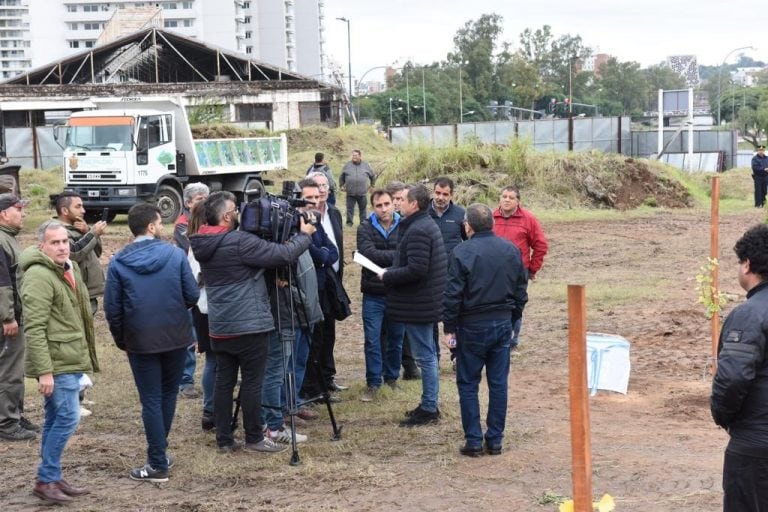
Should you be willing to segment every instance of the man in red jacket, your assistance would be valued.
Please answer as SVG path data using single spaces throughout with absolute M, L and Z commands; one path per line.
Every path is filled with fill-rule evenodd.
M 529 280 L 535 281 L 537 273 L 541 269 L 548 247 L 546 238 L 539 222 L 532 213 L 522 208 L 520 201 L 520 195 L 519 188 L 515 186 L 506 186 L 501 193 L 499 206 L 493 213 L 494 223 L 493 232 L 498 236 L 508 240 L 518 247 L 521 253 L 523 265 L 527 271 Z M 521 317 L 513 324 L 513 333 L 511 341 L 511 349 L 515 350 L 519 343 L 519 335 L 521 327 Z

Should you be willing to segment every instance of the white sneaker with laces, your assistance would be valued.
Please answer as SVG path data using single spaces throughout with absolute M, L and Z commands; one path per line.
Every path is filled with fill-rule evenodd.
M 92 415 L 92 411 L 89 410 L 81 406 L 80 409 L 80 417 L 87 417 L 91 415 Z
M 290 427 L 283 425 L 280 429 L 276 430 L 271 430 L 267 429 L 267 434 L 270 439 L 275 442 L 284 443 L 289 444 L 291 441 L 292 436 Z M 296 435 L 296 442 L 301 443 L 306 442 L 308 439 L 307 435 L 304 435 L 297 432 Z

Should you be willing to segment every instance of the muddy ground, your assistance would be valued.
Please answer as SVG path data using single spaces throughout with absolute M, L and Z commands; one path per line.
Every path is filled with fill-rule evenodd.
M 617 220 L 543 223 L 552 246 L 539 280 L 530 286 L 530 303 L 526 310 L 521 354 L 513 360 L 506 438 L 502 456 L 470 459 L 457 455 L 462 440 L 456 393 L 449 364 L 442 360 L 441 393 L 443 420 L 438 426 L 403 431 L 395 425 L 404 411 L 417 405 L 419 386 L 413 382 L 369 405 L 357 401 L 364 384 L 358 274 L 351 266 L 344 278 L 355 302 L 356 315 L 340 324 L 337 347 L 339 379 L 352 386 L 334 412 L 344 431 L 341 441 L 331 441 L 326 410 L 322 419 L 301 428 L 311 440 L 300 448 L 301 465 L 289 467 L 287 452 L 276 456 L 217 455 L 212 437 L 199 431 L 200 402 L 181 399 L 170 443 L 178 461 L 167 484 L 136 483 L 127 478 L 127 470 L 143 463 L 144 442 L 137 399 L 124 357 L 109 342 L 101 312 L 97 316 L 103 372 L 97 376 L 92 417 L 85 419 L 64 456 L 65 474 L 70 481 L 89 485 L 94 491 L 69 508 L 74 510 L 209 511 L 217 510 L 450 511 L 479 510 L 556 511 L 558 497 L 571 496 L 565 285 L 587 284 L 588 330 L 622 335 L 631 341 L 632 372 L 627 396 L 603 391 L 591 399 L 593 485 L 595 497 L 607 493 L 615 497 L 618 511 L 721 511 L 721 463 L 727 435 L 712 424 L 708 408 L 710 335 L 702 307 L 695 303 L 694 278 L 709 252 L 709 223 L 704 212 L 659 211 L 645 216 L 627 215 Z M 3 510 L 38 510 L 38 500 L 30 495 L 39 443 L 0 444 L 0 502 Z M 732 296 L 727 310 L 745 298 L 736 281 L 732 244 L 748 226 L 762 220 L 762 210 L 725 215 L 721 225 L 721 287 Z M 42 420 L 40 400 L 30 382 L 27 402 L 29 417 Z M 108 253 L 126 240 L 114 232 L 108 236 Z M 351 230 L 346 238 L 350 249 L 354 239 Z

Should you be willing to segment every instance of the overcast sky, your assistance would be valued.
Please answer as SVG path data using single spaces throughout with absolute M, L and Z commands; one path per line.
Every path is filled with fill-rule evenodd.
M 402 63 L 410 59 L 418 65 L 443 60 L 453 49 L 453 36 L 468 20 L 477 20 L 481 15 L 494 13 L 502 16 L 504 29 L 502 39 L 518 47 L 519 35 L 526 28 L 536 29 L 548 23 L 555 37 L 566 34 L 580 35 L 586 45 L 598 52 L 614 55 L 621 61 L 636 61 L 646 66 L 662 62 L 670 55 L 696 54 L 700 65 L 719 65 L 730 51 L 738 47 L 753 46 L 757 50 L 744 53 L 760 61 L 768 57 L 768 3 L 751 0 L 728 2 L 708 0 L 659 0 L 627 1 L 605 0 L 552 0 L 548 1 L 492 0 L 325 0 L 326 51 L 332 62 L 338 63 L 347 76 L 347 27 L 337 17 L 350 19 L 353 78 L 357 81 L 371 67 Z M 365 76 L 365 81 L 383 78 L 378 70 Z M 734 52 L 727 60 L 732 63 L 740 52 Z

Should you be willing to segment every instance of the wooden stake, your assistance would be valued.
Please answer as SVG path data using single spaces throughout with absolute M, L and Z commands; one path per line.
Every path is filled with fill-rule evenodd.
M 711 226 L 710 257 L 714 260 L 719 260 L 719 207 L 720 185 L 720 177 L 716 176 L 712 178 L 711 199 Z M 711 371 L 714 376 L 717 368 L 717 353 L 720 329 L 720 321 L 719 310 L 711 317 L 712 362 Z M 711 300 L 714 301 L 718 300 L 719 292 L 719 264 L 712 269 L 712 293 Z
M 586 357 L 586 308 L 585 287 L 581 285 L 568 285 L 568 321 L 569 351 L 569 390 L 571 425 L 572 469 L 574 512 L 592 512 L 591 449 Z

